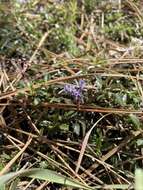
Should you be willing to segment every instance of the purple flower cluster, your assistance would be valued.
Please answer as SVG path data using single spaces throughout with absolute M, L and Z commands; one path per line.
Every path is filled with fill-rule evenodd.
M 83 102 L 83 92 L 85 85 L 85 81 L 81 79 L 80 79 L 78 83 L 78 85 L 68 84 L 67 83 L 64 87 L 64 91 L 68 94 L 72 96 L 76 101 Z

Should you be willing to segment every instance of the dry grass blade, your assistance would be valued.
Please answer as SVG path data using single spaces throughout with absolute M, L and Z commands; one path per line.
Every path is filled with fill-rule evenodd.
M 1 176 L 8 171 L 9 171 L 10 168 L 21 155 L 27 148 L 30 144 L 32 140 L 32 138 L 29 138 L 25 145 L 24 146 L 13 159 L 11 159 L 9 163 L 0 171 L 0 176 Z
M 94 128 L 94 126 L 95 128 L 97 124 L 104 118 L 110 114 L 105 114 L 107 115 L 102 116 L 91 128 L 86 134 L 82 143 L 82 145 L 79 156 L 77 163 L 77 164 L 75 172 L 78 173 L 82 160 L 84 154 L 88 141 L 89 137 L 91 133 Z
M 41 190 L 45 188 L 48 184 L 49 182 L 46 181 L 44 182 L 37 188 L 35 189 L 37 190 Z
M 140 22 L 142 25 L 143 27 L 143 16 L 141 11 L 140 10 L 133 1 L 129 0 L 125 0 L 125 3 L 135 12 L 135 16 L 136 14 L 138 18 L 139 18 Z
M 138 131 L 134 132 L 131 136 L 128 137 L 116 147 L 111 150 L 105 155 L 103 155 L 100 159 L 100 161 L 104 161 L 103 162 L 110 158 L 112 156 L 116 153 L 129 142 L 133 139 L 137 137 L 138 136 L 143 133 L 143 131 Z M 96 169 L 100 164 L 94 163 L 96 164 L 94 164 L 87 169 L 86 171 L 90 172 Z M 85 172 L 80 176 L 84 177 L 88 174 L 85 174 Z
M 122 114 L 127 114 L 131 113 L 138 114 L 142 114 L 142 110 L 138 110 L 124 109 L 108 108 L 101 107 L 97 107 L 85 105 L 80 105 L 78 108 L 76 104 L 71 104 L 57 103 L 53 104 L 55 103 L 41 103 L 41 107 L 42 106 L 46 108 L 49 108 L 47 107 L 52 108 L 60 109 L 69 110 L 77 110 L 83 112 L 92 112 L 107 113 Z
M 77 176 L 77 179 L 81 181 L 84 185 L 87 185 L 83 179 L 72 169 L 69 165 L 59 154 L 60 153 L 55 152 L 55 153 L 57 156 L 67 168 L 76 178 Z M 51 146 L 55 148 L 54 149 L 56 148 L 53 146 Z
M 46 32 L 42 37 L 38 45 L 36 50 L 34 52 L 29 61 L 29 64 L 31 64 L 39 50 L 45 41 L 49 33 L 50 32 Z

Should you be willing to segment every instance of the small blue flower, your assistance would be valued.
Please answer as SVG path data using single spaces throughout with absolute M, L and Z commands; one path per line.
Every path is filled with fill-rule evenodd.
M 71 93 L 70 94 L 74 91 L 74 85 L 68 84 L 67 83 L 64 87 L 64 91 L 67 93 Z
M 72 93 L 74 94 L 72 94 L 76 101 L 80 101 L 82 98 L 82 92 L 78 89 L 77 89 Z
M 79 85 L 79 87 L 82 91 L 84 89 L 85 85 L 85 81 L 82 79 L 80 79 L 78 83 Z
M 81 79 L 80 79 L 78 83 L 78 85 L 68 84 L 67 83 L 64 87 L 64 91 L 75 99 L 76 101 L 83 102 L 83 92 L 85 85 L 85 81 Z

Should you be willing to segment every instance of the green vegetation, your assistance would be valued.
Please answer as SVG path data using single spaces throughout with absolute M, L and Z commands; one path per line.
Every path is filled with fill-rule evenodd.
M 143 91 L 142 87 L 143 81 L 142 65 L 143 61 L 143 38 L 143 24 L 142 1 L 127 0 L 123 1 L 100 0 L 68 0 L 11 0 L 11 1 L 0 1 L 0 124 L 1 128 L 0 133 L 0 185 L 6 182 L 6 189 L 29 189 L 65 189 L 65 185 L 83 189 L 125 189 L 129 187 L 134 188 L 134 177 L 135 169 L 143 167 L 142 158 L 142 130 L 143 126 L 142 121 Z M 55 177 L 50 177 L 50 172 Z M 75 188 L 66 187 L 70 190 Z

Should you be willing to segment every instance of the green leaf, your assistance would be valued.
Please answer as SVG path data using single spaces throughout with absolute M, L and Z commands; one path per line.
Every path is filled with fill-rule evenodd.
M 51 170 L 46 169 L 34 168 L 34 169 L 18 171 L 19 172 L 12 172 L 7 174 L 0 177 L 0 188 L 1 188 L 6 184 L 12 180 L 13 180 L 17 177 L 26 176 L 26 177 L 35 178 L 43 180 L 46 180 L 55 183 L 61 184 L 67 186 L 69 186 L 77 188 L 81 188 L 86 190 L 90 190 L 93 189 L 75 180 L 69 178 Z
M 104 190 L 108 189 L 106 190 L 111 189 L 115 189 L 113 190 L 119 189 L 117 190 L 121 189 L 124 190 L 129 189 L 130 185 L 124 184 L 114 184 L 112 185 L 106 185 L 102 186 L 98 185 L 100 186 L 95 186 L 95 189 L 93 190 L 98 189 L 106 189 Z
M 0 186 L 0 190 L 6 190 L 5 185 L 1 185 L 3 186 Z
M 124 95 L 118 93 L 116 94 L 115 95 L 116 101 L 119 105 L 123 106 L 127 105 L 126 104 L 127 97 L 126 94 Z
M 18 182 L 21 180 L 18 178 L 14 180 L 13 180 L 9 188 L 9 190 L 16 190 L 16 188 L 18 184 Z
M 139 169 L 136 169 L 135 174 L 135 190 L 143 190 L 143 170 Z
M 137 116 L 133 114 L 130 114 L 129 116 L 131 121 L 134 125 L 136 129 L 140 129 L 140 122 Z
M 137 146 L 143 146 L 143 139 L 138 139 L 137 142 Z
M 39 98 L 34 98 L 34 104 L 35 106 L 39 104 L 40 100 Z
M 73 124 L 74 133 L 79 136 L 80 134 L 80 125 L 78 123 L 74 123 L 76 124 Z
M 62 123 L 59 127 L 61 130 L 65 131 L 69 131 L 69 125 L 65 123 L 63 125 Z

